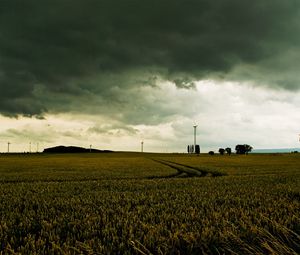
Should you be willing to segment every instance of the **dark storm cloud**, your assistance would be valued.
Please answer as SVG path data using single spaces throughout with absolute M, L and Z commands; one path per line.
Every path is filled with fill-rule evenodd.
M 155 86 L 157 78 L 173 81 L 178 88 L 192 88 L 195 80 L 205 78 L 240 80 L 289 89 L 299 89 L 298 67 L 300 47 L 299 19 L 300 2 L 296 0 L 256 0 L 252 1 L 234 0 L 87 0 L 2 0 L 0 6 L 0 113 L 12 116 L 20 114 L 42 116 L 46 111 L 57 112 L 78 109 L 84 111 L 89 102 L 98 102 L 98 108 L 111 103 L 111 113 L 115 107 L 122 107 L 123 102 L 118 101 L 121 94 L 133 86 Z

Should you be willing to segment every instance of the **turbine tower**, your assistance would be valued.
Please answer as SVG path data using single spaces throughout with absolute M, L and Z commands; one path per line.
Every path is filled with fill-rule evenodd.
M 144 141 L 141 141 L 141 151 L 143 154 L 143 149 Z
M 7 153 L 11 152 L 10 151 L 10 144 L 12 143 L 8 142 L 7 145 L 8 143 L 8 148 Z
M 196 153 L 196 130 L 198 125 L 194 124 L 193 129 L 194 127 L 194 153 Z

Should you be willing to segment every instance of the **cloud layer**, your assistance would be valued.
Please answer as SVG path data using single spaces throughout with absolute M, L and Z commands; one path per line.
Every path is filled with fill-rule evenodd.
M 229 82 L 217 84 L 210 81 L 204 81 L 195 83 L 196 89 L 192 90 L 179 90 L 171 83 L 163 84 L 146 92 L 148 100 L 155 98 L 155 102 L 161 106 L 161 114 L 157 114 L 157 118 L 150 116 L 156 111 L 151 109 L 151 104 L 147 104 L 149 115 L 143 118 L 143 109 L 136 113 L 134 118 L 125 116 L 125 120 L 133 119 L 138 123 L 142 121 L 148 124 L 125 124 L 114 117 L 109 118 L 106 114 L 96 116 L 84 114 L 58 114 L 52 115 L 46 114 L 45 119 L 40 120 L 21 117 L 17 119 L 0 116 L 0 152 L 5 152 L 7 148 L 7 141 L 11 142 L 11 151 L 28 151 L 30 141 L 33 148 L 39 143 L 39 149 L 62 144 L 88 147 L 91 143 L 94 148 L 118 150 L 140 150 L 140 141 L 144 140 L 144 151 L 169 152 L 186 152 L 186 145 L 193 143 L 193 125 L 194 121 L 198 123 L 197 134 L 197 142 L 201 145 L 202 153 L 211 150 L 217 151 L 221 147 L 229 147 L 234 148 L 236 144 L 247 143 L 256 148 L 288 148 L 299 147 L 300 97 L 300 91 L 271 91 L 267 88 L 243 86 Z M 156 119 L 160 119 L 160 124 Z
M 74 112 L 107 114 L 130 124 L 145 124 L 150 118 L 142 118 L 148 98 L 143 93 L 163 82 L 171 81 L 179 88 L 194 88 L 195 81 L 203 79 L 231 80 L 276 88 L 291 90 L 299 89 L 300 79 L 298 71 L 300 56 L 300 2 L 296 0 L 255 0 L 250 2 L 242 0 L 142 0 L 46 0 L 42 1 L 32 0 L 3 0 L 0 4 L 0 113 L 10 116 L 24 115 L 42 117 L 45 113 Z M 157 104 L 152 109 L 158 116 L 153 115 L 152 123 L 172 115 L 167 109 L 159 109 L 165 106 Z

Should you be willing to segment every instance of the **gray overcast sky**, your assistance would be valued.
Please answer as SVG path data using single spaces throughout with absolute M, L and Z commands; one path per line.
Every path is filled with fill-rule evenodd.
M 299 132 L 300 84 L 299 66 L 300 54 L 300 2 L 296 0 L 257 0 L 251 1 L 235 0 L 82 0 L 2 0 L 0 6 L 0 151 L 5 151 L 7 140 L 13 142 L 16 150 L 28 150 L 28 144 L 38 142 L 43 146 L 68 144 L 122 150 L 138 150 L 140 140 L 145 139 L 145 149 L 153 151 L 185 151 L 186 145 L 192 141 L 192 124 L 198 122 L 199 142 L 204 150 L 215 149 L 221 146 L 233 146 L 238 143 L 248 143 L 257 148 L 296 147 Z

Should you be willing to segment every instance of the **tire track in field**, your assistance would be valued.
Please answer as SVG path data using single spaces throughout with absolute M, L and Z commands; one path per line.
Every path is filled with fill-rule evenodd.
M 213 170 L 209 168 L 204 168 L 194 167 L 187 165 L 183 164 L 170 161 L 166 160 L 163 161 L 169 162 L 180 166 L 181 166 L 198 171 L 200 171 L 203 175 L 207 176 L 208 175 L 213 177 L 224 176 L 228 174 L 224 173 L 223 173 L 219 171 Z
M 149 177 L 152 178 L 164 178 L 181 177 L 181 178 L 188 177 L 201 177 L 206 176 L 201 172 L 198 171 L 198 170 L 191 168 L 193 167 L 188 168 L 184 166 L 179 165 L 173 162 L 163 160 L 159 159 L 152 159 L 153 161 L 167 166 L 177 171 L 177 173 L 171 175 L 165 176 L 161 176 Z
M 182 177 L 201 177 L 210 176 L 212 177 L 223 176 L 227 174 L 223 173 L 217 171 L 195 167 L 167 160 L 159 159 L 151 159 L 156 162 L 167 166 L 176 170 L 177 170 L 177 173 L 171 175 L 165 176 L 149 177 L 152 178 L 163 178 Z

